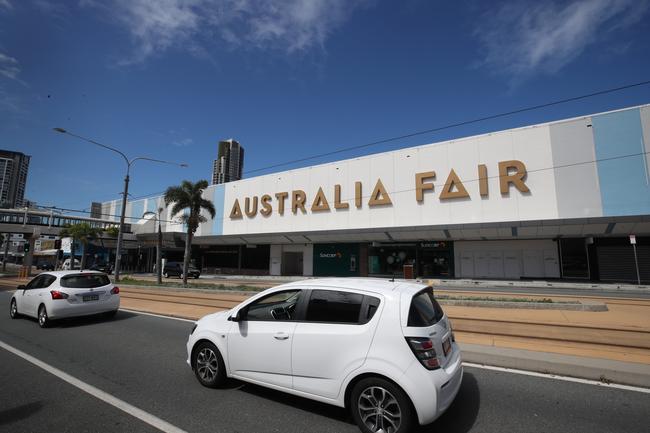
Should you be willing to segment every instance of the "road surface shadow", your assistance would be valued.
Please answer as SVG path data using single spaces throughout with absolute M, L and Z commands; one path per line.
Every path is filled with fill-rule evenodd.
M 475 377 L 470 373 L 464 371 L 463 380 L 458 395 L 447 411 L 434 423 L 416 428 L 413 432 L 424 433 L 439 431 L 443 431 L 447 433 L 465 433 L 471 430 L 477 419 L 480 407 L 480 390 Z M 288 405 L 298 409 L 310 412 L 350 424 L 355 424 L 351 417 L 346 409 L 259 386 L 231 379 L 226 383 L 226 389 L 238 388 L 242 391 Z
M 18 406 L 13 408 L 7 409 L 0 411 L 0 425 L 10 424 L 28 418 L 43 408 L 43 403 L 39 401 L 34 402 Z
M 51 320 L 48 327 L 53 328 L 66 328 L 86 326 L 108 322 L 127 320 L 138 316 L 137 314 L 119 310 L 113 317 L 108 317 L 103 314 L 99 314 L 88 316 L 75 317 L 62 319 Z M 37 319 L 23 315 L 19 318 L 28 320 L 37 323 Z

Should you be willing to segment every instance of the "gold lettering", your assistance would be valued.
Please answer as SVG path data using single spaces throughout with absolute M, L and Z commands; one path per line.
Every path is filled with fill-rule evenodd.
M 448 199 L 463 198 L 469 197 L 469 195 L 461 180 L 460 179 L 453 169 L 451 170 L 439 198 L 442 200 Z M 455 187 L 456 191 L 453 191 Z
M 251 218 L 255 217 L 257 213 L 258 203 L 258 197 L 254 196 L 252 202 L 253 200 L 253 209 L 250 209 L 250 203 L 251 201 L 249 197 L 245 197 L 245 208 L 244 210 L 246 214 L 249 218 Z
M 289 194 L 287 193 L 289 192 L 279 192 L 281 193 L 276 193 L 275 196 L 278 201 L 278 212 L 281 216 L 282 215 L 284 214 L 285 206 L 285 199 L 287 199 Z
M 270 203 L 272 199 L 271 195 L 265 194 L 261 197 L 261 202 L 262 210 L 261 208 L 260 213 L 264 216 L 269 216 L 272 212 L 272 207 Z
M 434 190 L 434 183 L 425 183 L 424 180 L 427 179 L 435 180 L 436 175 L 435 171 L 430 171 L 428 172 L 416 173 L 415 178 L 416 198 L 417 202 L 423 202 L 424 198 L 424 191 L 429 190 Z
M 369 200 L 368 205 L 371 207 L 383 205 L 392 205 L 392 202 L 380 179 L 379 178 Z
M 306 213 L 304 202 L 306 201 L 306 193 L 302 190 L 293 190 L 292 193 L 292 211 L 295 215 L 299 209 L 304 213 Z
M 344 203 L 341 202 L 341 185 L 337 184 L 335 186 L 335 199 L 334 208 L 337 209 L 348 209 L 350 204 L 346 202 Z
M 243 218 L 243 214 L 242 214 L 240 205 L 238 199 L 236 199 L 230 214 L 230 218 L 233 219 L 239 219 Z
M 483 164 L 478 165 L 479 183 L 479 189 L 481 197 L 488 197 L 488 175 L 487 166 Z
M 530 191 L 524 182 L 524 180 L 527 174 L 526 168 L 523 162 L 516 160 L 512 160 L 506 161 L 499 162 L 499 169 L 500 191 L 502 195 L 509 195 L 509 186 L 511 184 L 522 193 L 526 193 Z M 510 174 L 511 169 L 515 169 L 514 173 Z
M 322 187 L 319 187 L 319 189 L 314 200 L 312 204 L 311 210 L 312 212 L 325 211 L 330 211 L 330 207 L 328 202 L 323 191 Z
M 355 205 L 358 209 L 362 207 L 362 182 L 355 182 Z

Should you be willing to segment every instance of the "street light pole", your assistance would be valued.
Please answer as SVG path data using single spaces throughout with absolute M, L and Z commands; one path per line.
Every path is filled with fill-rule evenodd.
M 189 166 L 186 164 L 167 161 L 146 157 L 135 157 L 130 160 L 123 152 L 115 148 L 75 134 L 68 131 L 62 128 L 52 128 L 56 132 L 69 135 L 79 139 L 115 152 L 119 154 L 124 160 L 127 166 L 122 203 L 120 218 L 119 230 L 117 240 L 115 266 L 115 281 L 118 283 L 120 276 L 121 253 L 124 227 L 125 213 L 128 193 L 129 179 L 131 165 L 138 160 L 143 160 L 179 166 L 184 168 Z
M 148 211 L 143 214 L 143 217 L 150 214 L 154 216 L 154 229 L 157 222 L 157 234 L 156 257 L 156 264 L 157 284 L 162 285 L 162 239 L 161 224 L 159 216 L 155 212 Z M 162 212 L 162 208 L 158 208 L 158 213 Z

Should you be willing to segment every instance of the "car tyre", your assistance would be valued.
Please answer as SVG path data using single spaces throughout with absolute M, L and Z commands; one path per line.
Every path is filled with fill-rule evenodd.
M 352 416 L 362 432 L 367 433 L 405 433 L 411 431 L 414 419 L 414 413 L 410 400 L 404 391 L 397 385 L 384 379 L 376 377 L 371 377 L 359 381 L 352 389 L 349 404 Z
M 201 342 L 194 348 L 192 355 L 192 364 L 196 377 L 202 385 L 211 388 L 216 388 L 224 384 L 226 380 L 225 365 L 222 357 L 219 351 L 215 345 L 209 342 Z
M 198 273 L 197 275 L 194 276 L 194 279 L 198 279 L 199 277 Z
M 45 305 L 41 305 L 38 310 L 38 323 L 41 328 L 46 328 L 50 325 L 51 321 L 49 319 Z
M 17 304 L 15 299 L 12 299 L 10 305 L 10 317 L 13 319 L 15 319 L 19 317 L 20 316 L 17 310 Z

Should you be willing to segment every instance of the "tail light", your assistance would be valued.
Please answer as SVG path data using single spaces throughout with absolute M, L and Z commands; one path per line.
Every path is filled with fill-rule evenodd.
M 440 368 L 440 365 L 431 339 L 427 338 L 413 337 L 407 337 L 406 339 L 411 349 L 416 357 L 426 369 L 432 370 Z
M 53 300 L 62 299 L 66 299 L 70 296 L 68 294 L 55 290 L 51 290 L 50 292 Z
M 114 286 L 111 290 L 111 294 L 116 295 L 114 294 L 119 294 L 120 290 L 118 286 Z

